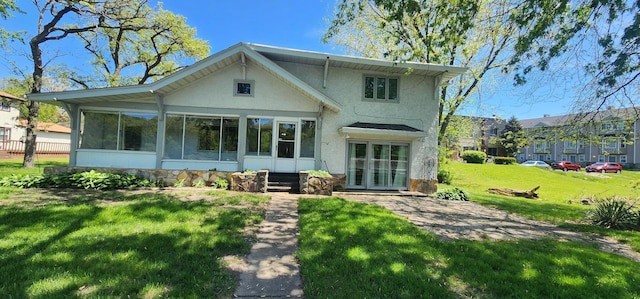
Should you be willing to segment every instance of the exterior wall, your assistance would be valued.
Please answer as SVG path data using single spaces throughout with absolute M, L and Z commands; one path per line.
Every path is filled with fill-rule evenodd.
M 390 76 L 390 75 L 342 68 L 329 67 L 326 88 L 322 88 L 324 67 L 308 65 L 278 62 L 280 66 L 341 104 L 343 108 L 342 112 L 336 113 L 325 109 L 322 115 L 322 168 L 333 174 L 342 175 L 346 173 L 347 144 L 349 139 L 395 141 L 410 144 L 411 159 L 410 179 L 415 180 L 428 180 L 432 185 L 437 173 L 437 122 L 438 102 L 435 98 L 435 79 L 415 76 L 407 76 L 400 72 L 391 76 L 400 78 L 399 103 L 387 103 L 363 100 L 363 75 L 370 75 Z M 358 122 L 404 124 L 422 130 L 427 133 L 427 137 L 416 139 L 411 139 L 395 136 L 385 136 L 344 134 L 338 133 L 339 128 Z

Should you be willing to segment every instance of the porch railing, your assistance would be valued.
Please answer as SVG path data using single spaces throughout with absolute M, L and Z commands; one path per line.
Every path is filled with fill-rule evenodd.
M 70 150 L 70 143 L 45 142 L 36 142 L 36 154 L 69 154 Z M 18 140 L 9 140 L 0 142 L 0 151 L 4 152 L 11 155 L 24 154 L 25 148 L 25 143 Z

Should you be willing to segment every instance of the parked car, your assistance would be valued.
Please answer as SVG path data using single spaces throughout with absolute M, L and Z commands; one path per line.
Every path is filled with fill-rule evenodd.
M 622 167 L 620 164 L 612 162 L 597 162 L 588 166 L 584 169 L 588 172 L 599 172 L 603 173 L 610 172 L 621 173 L 622 169 Z
M 519 165 L 526 166 L 531 166 L 540 167 L 544 168 L 551 169 L 549 165 L 546 162 L 542 161 L 530 160 L 528 161 L 523 162 Z
M 551 168 L 566 171 L 571 170 L 580 171 L 582 167 L 578 164 L 567 161 L 558 161 L 551 163 Z

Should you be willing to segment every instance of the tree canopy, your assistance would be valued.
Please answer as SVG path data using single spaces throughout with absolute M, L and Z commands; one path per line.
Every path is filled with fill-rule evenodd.
M 613 95 L 621 95 L 628 98 L 628 104 L 634 105 L 633 95 L 638 93 L 638 56 L 640 24 L 640 0 L 635 0 L 632 5 L 623 0 L 570 1 L 566 0 L 483 0 L 479 1 L 463 0 L 450 1 L 434 0 L 341 0 L 324 39 L 343 45 L 350 51 L 360 55 L 398 61 L 408 60 L 446 65 L 456 65 L 470 67 L 468 73 L 453 80 L 442 90 L 439 117 L 440 125 L 439 138 L 443 138 L 453 115 L 473 98 L 479 87 L 487 87 L 487 78 L 502 73 L 513 75 L 515 84 L 523 84 L 534 69 L 546 71 L 554 59 L 571 54 L 594 56 L 580 60 L 588 62 L 575 66 L 593 77 L 594 84 L 585 83 L 585 89 L 594 85 L 595 92 L 586 92 L 584 97 L 591 97 L 592 101 L 577 100 L 576 107 L 585 111 L 601 108 Z M 595 54 L 586 52 L 589 42 L 595 42 Z M 572 52 L 577 46 L 582 46 L 581 51 Z
M 32 65 L 30 93 L 40 93 L 43 88 L 43 79 L 50 61 L 57 56 L 49 50 L 43 52 L 43 45 L 71 38 L 79 38 L 84 44 L 84 48 L 93 58 L 94 65 L 98 66 L 103 79 L 99 82 L 85 80 L 89 75 L 70 73 L 66 77 L 85 87 L 96 87 L 113 86 L 133 83 L 142 84 L 150 80 L 154 80 L 173 72 L 189 59 L 199 59 L 208 54 L 209 48 L 206 42 L 195 37 L 195 29 L 186 26 L 184 18 L 161 9 L 155 10 L 150 7 L 147 0 L 96 0 L 80 1 L 50 0 L 46 1 L 32 0 L 39 18 L 34 26 L 37 30 L 33 36 L 23 39 L 28 41 Z M 37 125 L 40 104 L 31 100 L 28 105 L 27 128 L 23 166 L 33 168 L 34 162 L 36 137 L 33 132 Z M 9 0 L 0 0 L 4 3 L 15 4 Z M 136 76 L 140 68 L 142 75 Z M 12 9 L 18 7 L 5 5 Z

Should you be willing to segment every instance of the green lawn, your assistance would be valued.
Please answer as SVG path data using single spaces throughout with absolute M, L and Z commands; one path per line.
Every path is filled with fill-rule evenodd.
M 57 166 L 68 166 L 68 158 L 37 158 L 34 168 L 22 168 L 23 159 L 21 158 L 19 159 L 0 159 L 0 177 L 1 177 L 13 174 L 39 174 L 43 172 L 44 167 Z
M 305 286 L 305 298 L 640 298 L 640 264 L 619 256 L 602 252 L 590 246 L 574 242 L 561 242 L 553 240 L 483 241 L 460 240 L 444 242 L 439 240 L 434 234 L 421 230 L 404 219 L 381 207 L 356 203 L 337 198 L 325 199 L 303 199 L 299 200 L 300 245 L 298 257 Z
M 256 226 L 264 217 L 264 203 L 268 197 L 222 191 L 204 192 L 200 196 L 208 200 L 181 201 L 190 194 L 162 193 L 154 191 L 116 191 L 14 190 L 4 189 L 12 196 L 0 198 L 0 298 L 166 298 L 229 298 L 235 289 L 236 279 L 225 266 L 221 258 L 227 255 L 246 255 L 250 248 L 245 228 Z
M 583 172 L 574 172 L 550 171 L 533 167 L 525 167 L 518 165 L 474 164 L 450 162 L 442 166 L 452 172 L 454 176 L 452 185 L 469 192 L 471 200 L 482 204 L 496 207 L 503 210 L 515 213 L 534 219 L 546 221 L 565 227 L 587 232 L 611 236 L 632 246 L 636 251 L 640 251 L 640 232 L 635 231 L 611 230 L 596 227 L 584 223 L 584 216 L 589 207 L 579 203 L 583 199 L 595 199 L 615 196 L 626 197 L 638 201 L 640 194 L 640 171 L 624 171 L 620 174 L 587 174 Z M 535 200 L 497 195 L 487 192 L 487 188 L 508 188 L 522 190 L 529 190 L 540 185 L 539 194 L 541 199 Z M 451 188 L 446 185 L 439 185 L 439 189 Z

